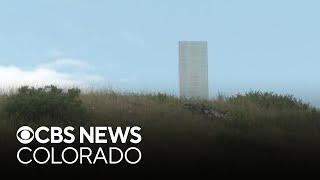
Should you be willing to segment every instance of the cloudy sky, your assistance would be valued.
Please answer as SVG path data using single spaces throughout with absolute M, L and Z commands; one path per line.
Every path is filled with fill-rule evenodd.
M 70 85 L 82 85 L 96 87 L 112 87 L 132 91 L 164 91 L 172 93 L 178 93 L 178 53 L 177 48 L 179 40 L 208 40 L 209 52 L 209 88 L 212 95 L 220 92 L 230 94 L 252 90 L 274 91 L 280 93 L 293 94 L 320 106 L 320 32 L 320 1 L 314 0 L 274 0 L 262 1 L 250 0 L 206 1 L 168 0 L 150 1 L 146 0 L 126 1 L 122 0 L 106 1 L 72 0 L 31 0 L 27 1 L 9 0 L 0 2 L 0 88 L 18 86 L 25 83 L 42 85 L 56 83 Z

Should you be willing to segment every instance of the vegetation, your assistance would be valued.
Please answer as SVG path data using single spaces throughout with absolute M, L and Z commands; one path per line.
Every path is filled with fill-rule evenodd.
M 83 125 L 89 123 L 93 125 L 114 126 L 124 126 L 137 125 L 142 127 L 144 144 L 153 144 L 148 147 L 153 156 L 156 152 L 169 152 L 176 157 L 197 157 L 210 161 L 208 154 L 213 155 L 212 161 L 224 163 L 235 163 L 235 158 L 243 162 L 249 160 L 268 162 L 277 158 L 289 160 L 288 162 L 295 161 L 299 155 L 301 161 L 308 159 L 320 159 L 318 153 L 320 149 L 320 113 L 318 109 L 291 96 L 271 93 L 253 92 L 227 97 L 220 96 L 216 99 L 206 101 L 182 99 L 162 93 L 154 94 L 122 93 L 109 90 L 85 93 L 81 94 L 79 89 L 63 90 L 53 86 L 42 88 L 22 87 L 14 94 L 0 96 L 0 126 L 1 134 L 10 131 L 15 132 L 14 128 L 9 128 L 8 124 L 12 122 L 34 126 L 46 124 L 77 125 Z M 223 157 L 230 157 L 225 159 L 218 161 Z M 181 149 L 184 154 L 189 154 L 182 156 Z M 240 167 L 246 167 L 242 163 Z M 251 163 L 252 167 L 257 164 Z
M 11 95 L 6 98 L 6 103 L 4 108 L 4 112 L 6 112 L 9 119 L 19 126 L 27 124 L 32 125 L 61 125 L 71 123 L 77 123 L 82 124 L 89 120 L 88 117 L 87 112 L 82 103 L 79 97 L 80 95 L 80 90 L 75 88 L 65 91 L 61 89 L 54 86 L 47 86 L 43 88 L 37 88 L 25 86 L 18 89 L 17 93 Z
M 218 137 L 217 133 L 223 130 L 223 134 L 232 134 L 243 135 L 252 133 L 263 134 L 272 137 L 281 134 L 285 134 L 300 138 L 304 137 L 309 138 L 320 137 L 320 115 L 319 110 L 304 102 L 288 95 L 280 95 L 272 93 L 252 92 L 243 95 L 239 94 L 231 97 L 225 97 L 221 96 L 216 99 L 208 101 L 201 101 L 184 99 L 180 99 L 174 96 L 160 93 L 154 94 L 125 93 L 115 92 L 111 90 L 92 92 L 81 94 L 79 89 L 73 88 L 68 90 L 64 90 L 53 86 L 47 86 L 43 88 L 37 88 L 24 86 L 18 89 L 16 93 L 0 96 L 0 116 L 2 124 L 8 121 L 13 121 L 19 125 L 41 125 L 45 124 L 68 125 L 84 125 L 90 123 L 104 125 L 126 125 L 135 124 L 147 127 L 155 127 L 151 131 L 154 133 L 161 130 L 172 131 L 172 133 L 185 132 L 199 130 L 200 133 L 214 134 Z

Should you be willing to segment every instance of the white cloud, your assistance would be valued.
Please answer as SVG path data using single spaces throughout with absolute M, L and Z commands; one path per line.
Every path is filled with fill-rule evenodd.
M 83 61 L 74 60 L 70 59 L 60 59 L 51 63 L 52 66 L 50 66 L 50 63 L 45 66 L 41 65 L 31 70 L 25 70 L 13 65 L 9 66 L 0 65 L 0 89 L 4 89 L 15 88 L 25 85 L 39 86 L 50 85 L 50 84 L 57 85 L 61 87 L 70 87 L 75 86 L 84 88 L 90 86 L 93 84 L 104 80 L 103 77 L 95 74 L 91 74 L 83 72 L 79 73 L 73 72 L 62 72 L 56 69 L 56 66 L 73 66 L 83 68 L 89 66 L 89 64 Z

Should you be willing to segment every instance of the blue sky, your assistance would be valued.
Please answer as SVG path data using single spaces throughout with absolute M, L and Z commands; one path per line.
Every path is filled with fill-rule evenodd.
M 3 86 L 35 81 L 48 82 L 84 83 L 94 86 L 107 86 L 132 91 L 164 91 L 172 93 L 178 93 L 178 53 L 177 48 L 179 40 L 208 40 L 209 60 L 209 87 L 211 95 L 221 92 L 227 95 L 252 90 L 274 91 L 279 93 L 292 94 L 320 106 L 320 32 L 320 1 L 313 0 L 270 0 L 260 1 L 252 0 L 188 1 L 184 0 L 178 1 L 169 0 L 153 1 L 142 0 L 138 1 L 120 0 L 112 1 L 66 0 L 35 0 L 23 1 L 12 0 L 0 3 L 0 81 Z

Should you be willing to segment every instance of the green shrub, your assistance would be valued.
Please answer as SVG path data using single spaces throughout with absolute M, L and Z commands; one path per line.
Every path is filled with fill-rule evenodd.
M 309 104 L 305 103 L 291 95 L 281 95 L 270 92 L 265 92 L 253 91 L 247 93 L 243 95 L 239 94 L 231 97 L 227 99 L 228 102 L 232 104 L 241 105 L 247 106 L 249 104 L 253 104 L 258 107 L 260 108 L 269 109 L 271 108 L 280 110 L 281 109 L 305 110 L 316 110 L 309 105 Z
M 80 90 L 75 88 L 69 89 L 65 92 L 64 90 L 51 85 L 52 86 L 46 86 L 43 88 L 37 88 L 25 86 L 18 89 L 18 92 L 8 97 L 6 105 L 5 110 L 8 114 L 9 118 L 14 121 L 18 125 L 26 125 L 24 124 L 33 125 L 49 125 L 47 124 L 56 125 L 79 124 L 84 124 L 88 122 L 88 114 L 81 101 L 79 97 L 80 95 Z

